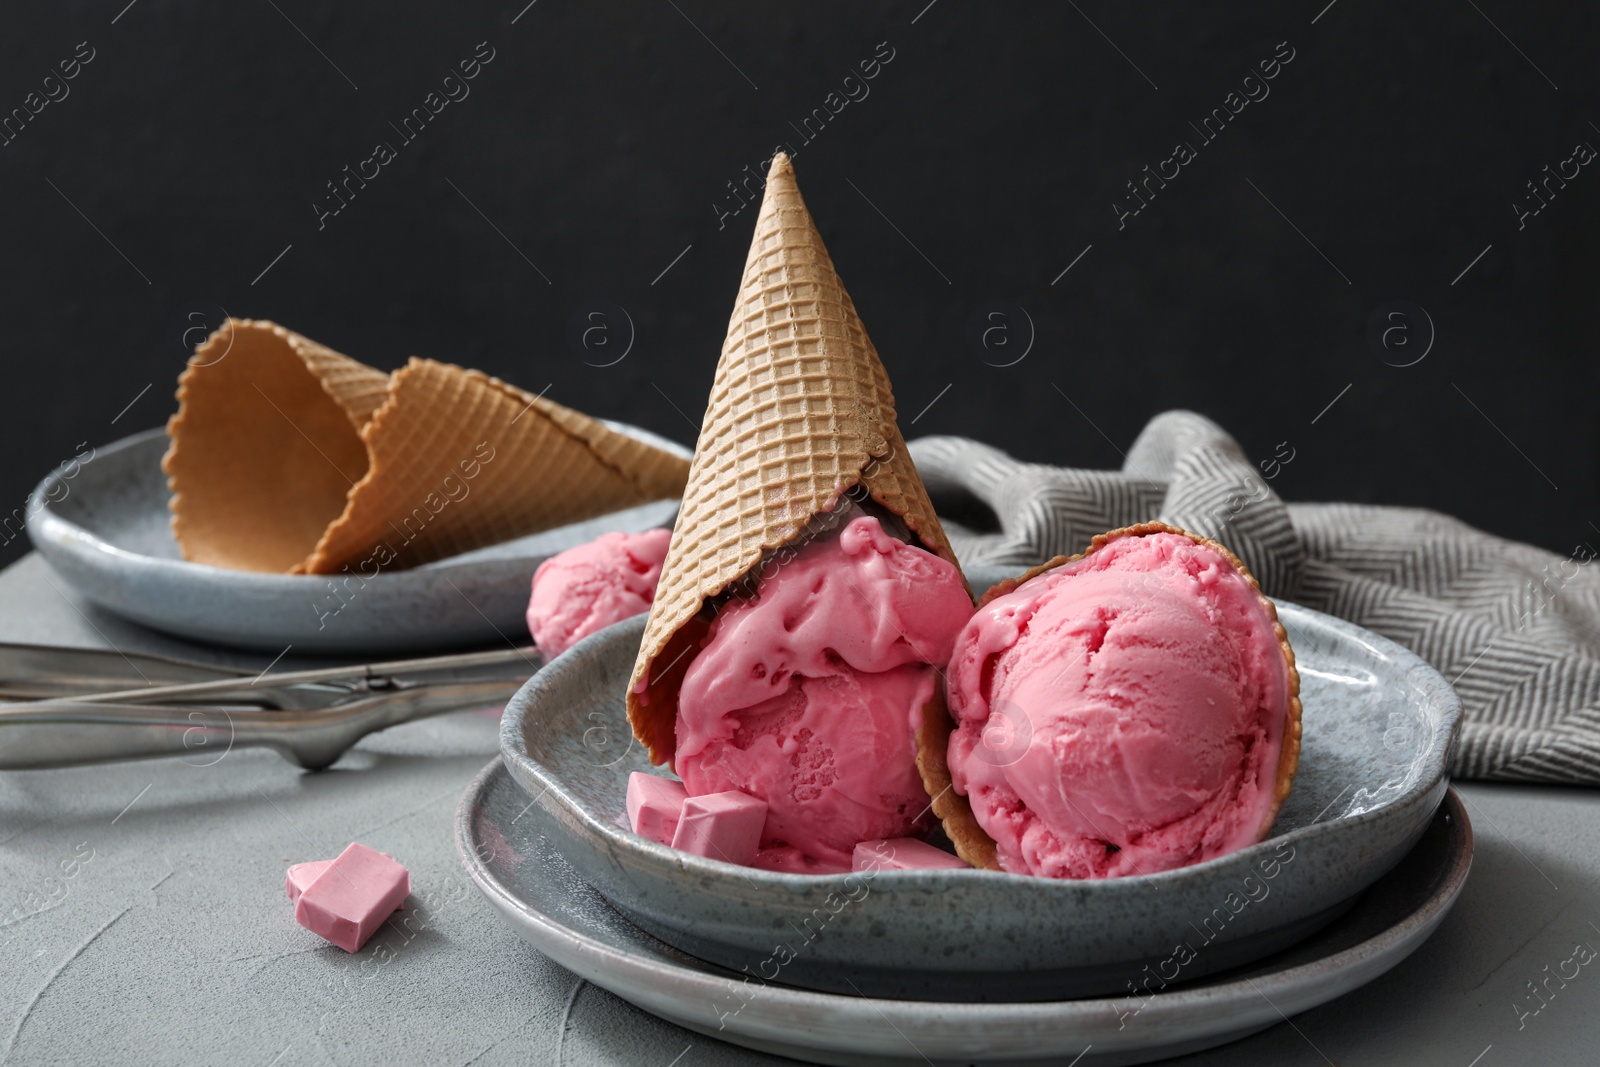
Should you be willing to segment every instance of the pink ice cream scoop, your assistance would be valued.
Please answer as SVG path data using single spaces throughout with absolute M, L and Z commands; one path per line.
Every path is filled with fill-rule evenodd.
M 1173 531 L 1116 537 L 1085 557 L 1047 571 L 982 606 L 959 635 L 950 665 L 948 702 L 957 725 L 947 752 L 954 789 L 968 797 L 978 823 L 996 841 L 998 862 L 1006 871 L 1060 878 L 1096 878 L 1159 872 L 1209 859 L 1261 840 L 1277 810 L 1279 768 L 1298 684 L 1270 608 L 1248 577 L 1218 548 Z
M 731 599 L 722 607 L 680 686 L 674 764 L 691 797 L 736 789 L 768 803 L 758 865 L 787 870 L 851 870 L 853 847 L 861 841 L 909 836 L 930 822 L 928 798 L 916 768 L 914 732 L 955 639 L 974 608 L 955 565 L 886 534 L 875 517 L 850 521 L 835 538 L 809 543 L 762 582 L 754 599 Z
M 562 552 L 542 562 L 533 577 L 527 620 L 534 642 L 547 660 L 554 658 L 585 637 L 619 621 L 650 610 L 671 535 L 667 529 L 654 529 L 637 534 L 607 533 L 593 541 Z

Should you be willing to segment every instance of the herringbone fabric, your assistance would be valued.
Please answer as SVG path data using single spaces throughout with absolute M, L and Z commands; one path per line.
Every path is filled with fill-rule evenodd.
M 998 517 L 999 533 L 978 533 L 946 517 L 945 530 L 963 564 L 1035 565 L 1055 555 L 1081 552 L 1098 532 L 1157 519 L 1219 540 L 1242 558 L 1270 595 L 1340 616 L 1401 643 L 1434 665 L 1459 691 L 1466 714 L 1451 773 L 1460 778 L 1600 785 L 1600 568 L 1591 567 L 1595 549 L 1580 544 L 1571 558 L 1488 534 L 1437 511 L 1352 504 L 1286 504 L 1228 434 L 1201 415 L 1168 411 L 1149 422 L 1118 472 L 1075 470 L 1020 462 L 991 447 L 961 438 L 923 438 L 909 447 L 937 508 L 947 515 L 968 515 L 978 503 Z

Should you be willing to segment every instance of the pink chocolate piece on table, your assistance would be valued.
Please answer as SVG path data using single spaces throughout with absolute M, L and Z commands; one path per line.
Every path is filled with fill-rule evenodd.
M 728 791 L 686 798 L 672 842 L 673 848 L 703 857 L 746 866 L 751 865 L 756 857 L 768 810 L 766 802 L 738 791 Z
M 685 788 L 681 782 L 641 772 L 634 772 L 630 775 L 626 798 L 626 807 L 630 825 L 636 834 L 665 845 L 672 845 L 686 796 Z
M 853 854 L 854 871 L 881 870 L 963 869 L 970 866 L 956 856 L 914 838 L 896 838 L 887 840 L 865 841 L 856 844 Z
M 295 918 L 298 923 L 349 952 L 358 951 L 383 921 L 396 910 L 409 894 L 408 871 L 389 856 L 353 842 L 313 881 L 303 889 L 296 903 Z
M 316 860 L 292 865 L 288 868 L 286 876 L 286 890 L 291 903 L 295 903 L 305 890 L 332 864 L 333 860 Z

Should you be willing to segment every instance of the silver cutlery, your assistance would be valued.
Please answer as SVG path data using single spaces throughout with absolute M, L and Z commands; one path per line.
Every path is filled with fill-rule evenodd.
M 174 755 L 205 763 L 219 761 L 231 748 L 269 747 L 308 770 L 325 768 L 364 736 L 394 725 L 444 713 L 503 703 L 540 667 L 539 654 L 533 647 L 418 658 L 371 664 L 261 674 L 159 657 L 100 650 L 0 644 L 0 770 L 35 769 Z

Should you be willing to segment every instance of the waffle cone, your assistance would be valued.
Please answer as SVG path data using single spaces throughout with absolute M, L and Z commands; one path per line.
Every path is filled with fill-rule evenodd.
M 1220 542 L 1159 522 L 1148 522 L 1097 535 L 1085 552 L 1072 556 L 1058 556 L 1011 579 L 1007 579 L 990 588 L 979 601 L 980 609 L 995 599 L 1009 593 L 1039 574 L 1082 559 L 1118 538 L 1163 533 L 1175 533 L 1216 550 L 1244 576 L 1255 591 L 1273 626 L 1288 669 L 1288 721 L 1285 725 L 1272 805 L 1257 833 L 1257 840 L 1265 838 L 1289 794 L 1298 765 L 1302 734 L 1302 706 L 1295 655 L 1272 601 L 1260 592 L 1259 584 L 1241 559 Z M 955 724 L 943 700 L 932 702 L 924 709 L 924 728 L 917 733 L 918 751 L 917 764 L 928 794 L 934 798 L 934 809 L 961 858 L 976 868 L 999 869 L 994 841 L 978 824 L 967 797 L 954 791 L 947 761 L 948 741 Z
M 178 413 L 167 427 L 173 443 L 162 463 L 172 490 L 173 529 L 186 559 L 219 566 L 267 572 L 332 573 L 354 566 L 370 576 L 377 569 L 409 566 L 681 492 L 687 462 L 608 428 L 597 420 L 474 371 L 418 358 L 389 376 L 271 323 L 232 319 L 197 350 L 180 380 Z
M 793 541 L 815 517 L 835 507 L 844 496 L 871 500 L 900 517 L 924 547 L 952 563 L 957 562 L 898 429 L 889 379 L 837 273 L 802 198 L 789 159 L 780 152 L 772 162 L 746 265 L 705 413 L 682 505 L 627 694 L 630 724 L 656 764 L 673 758 L 678 688 L 708 627 L 703 608 L 762 562 L 764 555 Z
M 685 460 L 613 430 L 592 418 L 478 372 L 415 357 L 393 374 L 385 402 L 374 413 L 361 434 L 370 464 L 365 476 L 350 489 L 344 511 L 327 528 L 298 571 L 335 574 L 346 567 L 411 566 L 654 500 L 673 497 L 682 490 L 687 471 Z
M 924 705 L 920 727 L 914 735 L 917 748 L 916 765 L 931 802 L 932 813 L 939 820 L 961 859 L 976 868 L 997 870 L 996 844 L 977 822 L 967 798 L 954 791 L 947 759 L 948 745 L 954 724 L 942 687 L 937 687 L 934 698 Z
M 326 527 L 342 513 L 350 486 L 365 475 L 369 461 L 359 433 L 385 398 L 389 376 L 270 322 L 230 319 L 198 347 L 179 379 L 179 411 L 167 424 L 172 443 L 162 462 L 170 487 L 173 531 L 186 559 L 194 562 L 249 571 L 284 572 L 300 564 Z

